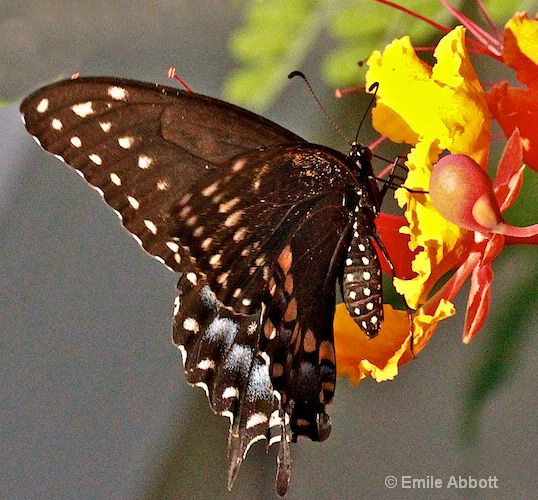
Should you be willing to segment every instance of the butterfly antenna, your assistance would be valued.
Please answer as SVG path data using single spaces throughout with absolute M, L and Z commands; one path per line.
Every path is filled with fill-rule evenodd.
M 358 126 L 355 138 L 355 142 L 359 141 L 358 140 L 359 133 L 366 117 L 371 109 L 376 98 L 377 93 L 379 86 L 379 82 L 375 82 L 368 88 L 368 92 L 372 92 L 373 90 L 373 94 L 370 101 L 368 106 L 361 119 Z
M 288 76 L 288 80 L 298 76 L 303 79 L 307 86 L 311 94 L 324 114 L 327 119 L 331 124 L 336 131 L 349 143 L 351 143 L 350 139 L 331 116 L 318 98 L 305 74 L 300 71 L 292 71 Z

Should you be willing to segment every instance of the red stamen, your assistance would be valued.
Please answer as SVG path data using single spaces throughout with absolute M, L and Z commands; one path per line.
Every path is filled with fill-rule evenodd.
M 388 0 L 374 0 L 377 2 L 392 7 L 427 23 L 445 33 L 449 33 L 450 28 L 435 22 L 409 9 Z M 475 40 L 471 39 L 467 39 L 468 43 L 473 46 L 473 52 L 476 53 L 490 56 L 502 62 L 500 55 L 495 53 L 496 51 L 492 50 L 485 47 Z
M 426 46 L 422 47 L 416 47 L 414 48 L 415 52 L 432 52 L 434 51 L 436 47 L 434 46 Z
M 494 56 L 501 56 L 501 52 L 497 48 L 501 46 L 500 42 L 477 24 L 453 6 L 446 0 L 437 0 L 455 16 L 477 39 L 480 42 L 491 51 Z
M 356 86 L 347 87 L 343 88 L 339 88 L 335 89 L 335 96 L 338 100 L 339 99 L 345 96 L 358 93 L 361 93 L 365 91 L 365 86 Z
M 373 151 L 388 138 L 384 135 L 381 135 L 374 141 L 368 145 L 368 148 L 372 151 Z M 383 174 L 383 172 L 388 169 L 386 169 L 382 171 L 382 172 L 379 176 L 383 177 L 387 173 Z M 390 164 L 389 167 L 392 167 L 392 164 Z
M 168 78 L 177 80 L 187 91 L 192 92 L 194 92 L 192 90 L 183 79 L 176 74 L 176 68 L 171 66 L 168 70 Z
M 383 4 L 401 11 L 411 16 L 421 20 L 429 24 L 442 32 L 447 33 L 450 31 L 450 28 L 446 27 L 415 12 L 396 3 L 392 2 L 388 0 L 374 0 L 377 2 Z
M 490 16 L 482 0 L 476 0 L 477 5 L 480 11 L 484 17 L 486 21 L 496 36 L 499 41 L 502 41 L 503 37 L 502 33 L 498 27 Z

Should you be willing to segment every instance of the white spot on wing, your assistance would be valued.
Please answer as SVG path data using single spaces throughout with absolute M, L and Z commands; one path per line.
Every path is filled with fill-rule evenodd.
M 191 284 L 196 285 L 197 283 L 197 277 L 195 273 L 193 272 L 189 272 L 186 276 L 187 279 Z
M 140 206 L 140 205 L 139 201 L 135 198 L 131 196 L 127 196 L 127 199 L 130 205 L 136 210 L 138 210 Z
M 239 392 L 237 388 L 235 387 L 231 387 L 231 386 L 226 388 L 223 392 L 222 397 L 224 399 L 234 398 L 238 398 L 239 396 Z
M 123 100 L 125 99 L 127 94 L 126 90 L 120 87 L 116 86 L 112 86 L 108 88 L 108 94 L 112 99 L 119 100 Z
M 133 145 L 134 141 L 133 137 L 127 136 L 126 136 L 118 139 L 118 145 L 124 149 L 128 149 Z
M 153 160 L 149 157 L 146 155 L 139 155 L 138 160 L 138 167 L 142 169 L 148 169 L 151 164 Z
M 102 130 L 106 133 L 108 133 L 110 130 L 112 126 L 111 122 L 100 122 L 99 124 Z
M 174 315 L 175 317 L 178 313 L 180 308 L 180 298 L 177 296 L 176 295 L 174 302 Z
M 267 416 L 263 413 L 256 413 L 252 415 L 251 415 L 247 421 L 246 425 L 246 429 L 248 429 L 264 423 L 268 421 L 268 420 Z
M 62 122 L 59 119 L 55 118 L 54 118 L 51 123 L 53 129 L 57 130 L 61 130 L 63 126 Z
M 224 222 L 225 227 L 231 227 L 237 224 L 241 218 L 243 211 L 239 210 L 235 212 L 228 216 Z
M 199 325 L 197 321 L 193 318 L 189 318 L 191 317 L 185 319 L 183 323 L 183 327 L 185 330 L 192 331 L 196 334 L 199 330 Z
M 206 395 L 209 399 L 209 392 L 207 384 L 203 382 L 198 382 L 194 385 L 203 389 L 206 394 Z
M 221 255 L 219 254 L 215 254 L 209 259 L 209 263 L 212 267 L 216 267 L 220 263 L 221 257 Z
M 201 192 L 204 197 L 206 197 L 210 196 L 216 192 L 218 188 L 219 181 L 216 181 L 202 190 Z
M 247 233 L 247 228 L 243 227 L 239 229 L 234 233 L 233 238 L 234 241 L 237 242 L 241 241 L 245 236 Z
M 77 136 L 73 136 L 72 138 L 71 136 L 70 143 L 75 147 L 80 148 L 82 145 L 81 139 Z
M 119 187 L 122 184 L 121 179 L 116 173 L 111 173 L 110 176 L 111 182 L 117 186 Z
M 91 101 L 86 102 L 78 104 L 72 106 L 71 109 L 75 114 L 82 118 L 83 118 L 90 115 L 94 112 Z
M 38 104 L 36 108 L 36 109 L 39 113 L 43 113 L 47 111 L 49 105 L 49 101 L 47 98 L 43 98 Z
M 201 246 L 202 250 L 207 251 L 207 250 L 211 244 L 213 240 L 213 238 L 205 238 L 201 244 Z
M 183 345 L 179 345 L 178 348 L 179 349 L 182 356 L 183 365 L 185 365 L 185 363 L 187 359 L 187 352 L 184 346 Z
M 145 221 L 144 219 L 144 223 L 148 230 L 153 234 L 157 234 L 157 228 L 155 224 L 151 221 L 146 219 Z
M 202 370 L 214 369 L 215 367 L 215 363 L 214 361 L 207 358 L 202 360 L 197 364 L 197 367 Z
M 226 213 L 238 203 L 239 203 L 240 199 L 239 197 L 236 197 L 232 199 L 219 205 L 219 213 Z
M 167 243 L 166 241 L 166 245 L 172 252 L 177 253 L 179 250 L 179 245 L 176 243 L 172 241 L 168 241 Z
M 158 190 L 161 191 L 165 191 L 169 189 L 169 183 L 165 180 L 159 180 L 156 185 Z
M 102 160 L 100 156 L 96 154 L 90 154 L 88 157 L 93 163 L 100 166 L 101 164 L 102 166 Z

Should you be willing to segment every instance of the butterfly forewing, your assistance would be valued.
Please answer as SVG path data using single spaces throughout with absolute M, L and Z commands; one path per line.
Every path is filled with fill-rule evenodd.
M 38 90 L 23 101 L 21 110 L 27 129 L 44 148 L 75 168 L 104 196 L 106 201 L 121 216 L 123 223 L 149 253 L 157 257 L 174 270 L 184 270 L 178 261 L 186 263 L 184 249 L 175 253 L 176 246 L 166 237 L 171 220 L 172 203 L 180 199 L 179 194 L 188 189 L 198 179 L 234 155 L 262 146 L 303 141 L 299 137 L 280 127 L 245 110 L 211 98 L 167 87 L 127 80 L 103 77 L 99 78 L 82 78 L 60 82 Z
M 231 424 L 228 453 L 230 465 L 229 482 L 230 486 L 250 445 L 263 437 L 271 444 L 279 441 L 277 492 L 286 492 L 291 468 L 289 442 L 301 435 L 323 441 L 332 428 L 324 406 L 333 400 L 336 372 L 332 325 L 335 305 L 335 285 L 338 277 L 343 283 L 344 297 L 352 314 L 359 306 L 350 303 L 352 294 L 369 280 L 375 288 L 375 302 L 354 319 L 369 321 L 368 334 L 376 334 L 381 318 L 379 264 L 371 243 L 374 216 L 368 196 L 361 198 L 363 183 L 356 174 L 359 163 L 329 148 L 310 144 L 283 128 L 245 110 L 214 99 L 176 89 L 115 78 L 79 78 L 44 87 L 25 99 L 20 108 L 28 130 L 45 149 L 75 168 L 101 194 L 144 249 L 172 269 L 181 272 L 174 312 L 174 342 L 181 351 L 188 381 L 205 389 L 213 411 L 230 417 Z

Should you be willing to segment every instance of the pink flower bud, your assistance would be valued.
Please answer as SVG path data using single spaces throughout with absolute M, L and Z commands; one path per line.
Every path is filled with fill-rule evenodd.
M 458 154 L 451 154 L 440 159 L 434 167 L 430 181 L 430 194 L 433 205 L 443 217 L 459 226 L 473 231 L 488 232 L 496 232 L 497 227 L 503 222 L 498 204 L 495 197 L 490 179 L 484 170 L 470 157 Z

